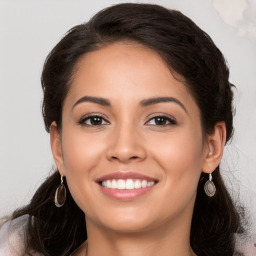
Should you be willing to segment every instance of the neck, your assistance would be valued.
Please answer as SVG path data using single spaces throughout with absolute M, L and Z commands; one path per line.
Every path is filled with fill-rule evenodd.
M 157 255 L 166 256 L 174 255 L 185 256 L 195 256 L 190 246 L 190 220 L 186 222 L 178 223 L 176 219 L 175 224 L 171 223 L 160 228 L 152 230 L 146 230 L 138 232 L 118 232 L 97 226 L 87 219 L 88 249 L 87 256 L 103 255 L 122 256 L 153 256 Z

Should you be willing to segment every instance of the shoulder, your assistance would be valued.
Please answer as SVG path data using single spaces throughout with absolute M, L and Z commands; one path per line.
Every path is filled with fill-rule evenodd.
M 0 255 L 11 256 L 22 256 L 24 255 L 25 247 L 25 240 L 26 228 L 28 221 L 28 215 L 25 215 L 20 217 L 13 220 L 5 221 L 0 227 Z

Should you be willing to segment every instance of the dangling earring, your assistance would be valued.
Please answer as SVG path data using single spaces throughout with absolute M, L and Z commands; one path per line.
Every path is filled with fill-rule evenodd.
M 204 190 L 207 196 L 212 197 L 214 196 L 216 192 L 216 188 L 213 182 L 212 181 L 212 175 L 210 172 L 209 176 L 209 180 L 207 181 L 206 182 L 204 186 Z
M 55 195 L 54 201 L 57 208 L 58 207 L 62 207 L 64 205 L 66 198 L 66 190 L 65 186 L 63 182 L 63 176 L 61 176 L 61 183 L 56 190 Z

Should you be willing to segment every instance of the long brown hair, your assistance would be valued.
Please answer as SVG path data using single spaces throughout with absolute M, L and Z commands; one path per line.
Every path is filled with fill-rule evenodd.
M 178 11 L 170 10 L 157 5 L 145 4 L 130 4 L 116 5 L 103 10 L 97 14 L 88 22 L 72 28 L 50 53 L 47 58 L 43 69 L 41 81 L 44 95 L 42 111 L 47 132 L 49 132 L 51 122 L 56 121 L 60 130 L 61 128 L 62 108 L 63 102 L 69 90 L 74 72 L 79 59 L 87 53 L 98 49 L 112 43 L 120 41 L 130 41 L 141 44 L 157 52 L 164 60 L 172 71 L 180 75 L 184 80 L 186 85 L 193 96 L 201 112 L 201 121 L 204 134 L 210 134 L 218 121 L 224 121 L 227 127 L 227 143 L 233 134 L 232 85 L 229 81 L 229 71 L 224 58 L 209 36 L 187 17 Z M 65 205 L 60 208 L 54 206 L 54 193 L 60 182 L 60 176 L 57 169 L 39 188 L 29 204 L 22 209 L 18 210 L 13 214 L 13 218 L 26 214 L 30 215 L 27 231 L 27 252 L 35 250 L 46 255 L 68 255 L 86 239 L 86 226 L 84 214 L 75 203 L 68 189 L 66 182 L 67 196 Z M 210 198 L 205 195 L 203 188 L 208 176 L 202 173 L 198 184 L 197 195 L 193 214 L 190 240 L 191 246 L 197 255 L 231 256 L 234 252 L 234 233 L 242 232 L 241 219 L 238 210 L 224 184 L 218 167 L 212 174 L 217 191 L 214 197 Z

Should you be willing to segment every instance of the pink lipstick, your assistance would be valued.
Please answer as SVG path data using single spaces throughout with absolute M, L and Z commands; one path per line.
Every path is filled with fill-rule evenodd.
M 132 200 L 143 195 L 152 190 L 158 181 L 155 179 L 146 175 L 134 172 L 115 172 L 103 176 L 95 180 L 100 186 L 101 191 L 106 195 L 120 200 Z

